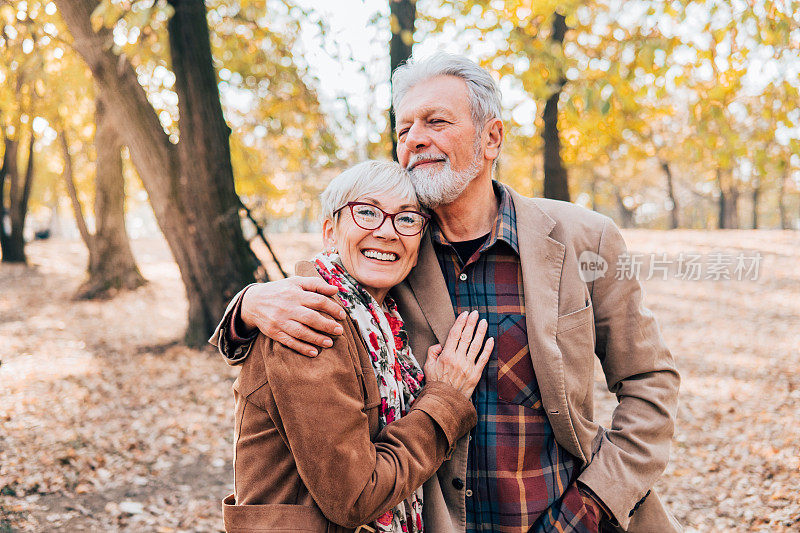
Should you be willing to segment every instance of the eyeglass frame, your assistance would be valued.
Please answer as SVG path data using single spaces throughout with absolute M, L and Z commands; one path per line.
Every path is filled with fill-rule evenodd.
M 358 227 L 367 231 L 373 231 L 378 229 L 383 226 L 386 218 L 390 219 L 394 230 L 399 235 L 407 237 L 415 236 L 421 234 L 425 229 L 431 218 L 428 214 L 416 210 L 406 209 L 393 213 L 389 213 L 374 204 L 367 202 L 350 201 L 341 207 L 333 211 L 334 216 L 347 207 L 350 207 L 351 216 L 354 222 Z M 379 210 L 383 214 L 383 218 L 375 228 L 366 228 L 362 226 L 357 222 L 353 209 L 356 205 L 364 205 L 372 207 Z M 410 235 L 400 232 L 395 224 L 395 217 L 400 214 L 406 212 L 414 213 L 423 217 L 423 223 L 420 231 Z

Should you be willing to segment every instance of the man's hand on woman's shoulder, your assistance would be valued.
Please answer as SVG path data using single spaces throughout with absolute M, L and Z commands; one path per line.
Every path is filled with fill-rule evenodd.
M 265 283 L 254 284 L 246 290 L 243 296 L 241 308 L 241 318 L 245 327 L 252 330 L 256 328 L 266 336 L 296 351 L 313 357 L 317 355 L 320 347 L 331 347 L 333 342 L 330 336 L 343 334 L 343 328 L 332 317 L 343 320 L 346 312 L 330 298 L 338 292 L 337 287 L 327 284 L 322 278 L 293 276 L 289 278 Z

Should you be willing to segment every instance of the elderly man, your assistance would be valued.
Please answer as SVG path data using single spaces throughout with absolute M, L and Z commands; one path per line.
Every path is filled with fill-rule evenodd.
M 458 313 L 478 308 L 497 344 L 473 397 L 479 423 L 425 487 L 425 524 L 430 531 L 602 531 L 615 529 L 658 533 L 681 530 L 651 489 L 667 464 L 680 379 L 653 317 L 643 305 L 639 281 L 613 275 L 619 257 L 625 253 L 625 243 L 611 219 L 566 202 L 526 198 L 492 179 L 504 136 L 498 88 L 489 73 L 464 57 L 438 54 L 428 59 L 399 67 L 393 75 L 394 106 L 397 113 L 398 159 L 412 174 L 420 201 L 434 211 L 434 221 L 422 244 L 417 265 L 393 294 L 406 321 L 414 353 L 423 358 L 429 346 L 443 342 Z M 328 317 L 342 313 L 328 297 L 337 290 L 301 277 L 249 286 L 234 299 L 212 340 L 232 364 L 246 358 L 254 329 L 300 352 L 315 356 L 318 346 L 329 346 L 338 325 Z M 594 356 L 600 359 L 608 386 L 619 401 L 608 430 L 593 421 Z M 587 257 L 600 269 L 590 275 L 580 267 Z

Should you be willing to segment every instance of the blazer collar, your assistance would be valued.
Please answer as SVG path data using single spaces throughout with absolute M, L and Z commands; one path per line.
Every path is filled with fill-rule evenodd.
M 525 198 L 512 191 L 518 216 L 519 243 L 525 301 L 527 334 L 531 359 L 545 410 L 559 442 L 579 460 L 586 461 L 572 425 L 566 395 L 564 361 L 556 336 L 558 320 L 558 310 L 561 275 L 566 253 L 566 246 L 549 235 L 557 223 L 537 205 L 535 200 Z
M 551 237 L 550 233 L 557 223 L 531 199 L 525 198 L 514 192 L 512 194 L 517 212 L 517 222 L 524 295 L 526 311 L 526 322 L 531 356 L 541 389 L 555 386 L 554 380 L 542 378 L 555 377 L 561 365 L 561 354 L 556 342 L 560 280 L 565 254 L 565 245 Z
M 432 329 L 439 343 L 444 345 L 450 329 L 455 321 L 455 315 L 449 294 L 431 239 L 430 232 L 426 232 L 421 243 L 417 263 L 408 276 L 407 280 L 421 309 Z

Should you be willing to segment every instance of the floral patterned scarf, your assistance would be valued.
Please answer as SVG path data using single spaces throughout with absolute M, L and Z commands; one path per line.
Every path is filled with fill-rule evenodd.
M 337 287 L 346 312 L 357 326 L 370 354 L 380 393 L 379 424 L 380 428 L 405 415 L 424 385 L 424 375 L 409 346 L 408 337 L 394 301 L 387 296 L 382 307 L 345 269 L 337 254 L 321 253 L 316 256 L 315 265 L 319 273 L 328 283 Z M 421 486 L 406 499 L 377 519 L 373 526 L 380 532 L 405 533 L 419 533 L 423 532 L 422 515 L 423 496 Z

